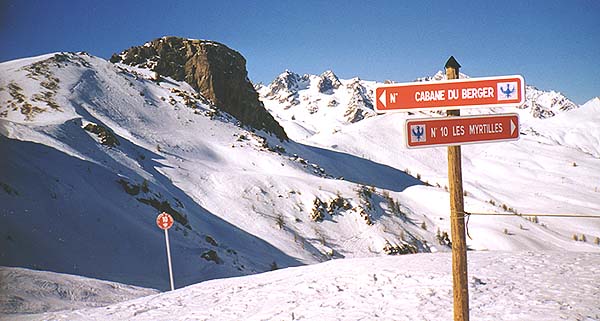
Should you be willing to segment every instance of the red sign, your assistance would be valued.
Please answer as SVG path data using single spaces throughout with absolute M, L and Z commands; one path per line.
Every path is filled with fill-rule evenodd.
M 376 112 L 425 110 L 440 109 L 457 109 L 461 107 L 483 107 L 516 106 L 524 103 L 525 95 L 525 84 L 523 76 L 507 76 L 483 78 L 473 78 L 442 81 L 404 83 L 383 85 L 375 89 L 375 108 Z
M 171 215 L 167 213 L 163 212 L 157 216 L 156 222 L 159 228 L 166 230 L 172 227 L 173 223 L 173 219 Z
M 481 143 L 495 141 L 504 141 L 517 140 L 519 137 L 519 119 L 517 114 L 501 114 L 497 115 L 489 115 L 437 118 L 415 119 L 410 119 L 406 121 L 406 143 L 408 148 L 417 148 Z

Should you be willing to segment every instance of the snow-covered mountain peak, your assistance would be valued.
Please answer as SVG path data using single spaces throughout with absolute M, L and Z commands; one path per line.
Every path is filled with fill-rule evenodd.
M 318 77 L 320 78 L 317 85 L 318 90 L 320 93 L 324 93 L 329 94 L 333 93 L 333 90 L 338 88 L 342 85 L 340 81 L 333 71 L 329 70 L 328 70 L 324 72 Z
M 287 123 L 286 130 L 293 131 L 296 139 L 303 139 L 317 133 L 328 132 L 338 132 L 345 125 L 355 123 L 375 115 L 373 108 L 374 103 L 373 90 L 380 83 L 362 80 L 357 77 L 341 81 L 332 71 L 327 71 L 320 75 L 299 75 L 288 70 L 280 75 L 267 87 L 262 86 L 256 87 L 263 102 L 269 111 L 277 117 L 278 121 Z M 554 91 L 545 91 L 529 85 L 526 88 L 526 100 L 524 104 L 516 108 L 495 109 L 494 111 L 507 110 L 521 114 L 525 120 L 548 118 L 579 107 L 561 93 Z M 415 79 L 418 82 L 447 80 L 444 72 L 440 70 L 433 75 Z M 489 113 L 490 109 L 471 109 L 467 113 Z M 469 75 L 460 73 L 460 79 L 469 79 Z M 389 80 L 384 83 L 396 83 Z
M 438 81 L 447 80 L 447 78 L 445 72 L 441 70 L 439 70 L 432 76 L 420 77 L 415 79 L 416 82 L 429 81 Z M 463 73 L 459 73 L 459 79 L 465 79 L 470 78 L 469 76 Z
M 298 74 L 286 69 L 284 72 L 279 75 L 268 85 L 268 89 L 263 94 L 267 96 L 278 100 L 282 102 L 288 100 L 290 96 L 294 95 L 296 93 L 300 90 L 308 88 L 310 81 L 309 76 L 305 75 L 301 76 Z
M 569 111 L 580 107 L 559 92 L 553 90 L 547 91 L 542 90 L 530 85 L 526 85 L 526 98 L 525 103 L 518 108 L 529 109 L 531 114 L 535 118 L 547 118 L 555 116 L 558 113 Z
M 342 84 L 336 74 L 332 70 L 328 70 L 319 75 L 311 75 L 305 74 L 301 76 L 298 74 L 286 69 L 286 70 L 276 77 L 268 86 L 268 90 L 264 90 L 263 93 L 265 96 L 275 98 L 282 102 L 286 101 L 289 97 L 294 95 L 300 91 L 312 88 L 320 93 L 327 94 L 332 94 L 335 89 L 339 88 Z
M 302 125 L 288 129 L 292 135 L 299 134 L 303 138 L 317 132 L 338 130 L 340 124 L 354 123 L 368 117 L 375 116 L 371 97 L 373 82 L 363 81 L 357 77 L 347 80 L 340 80 L 333 71 L 328 70 L 319 75 L 306 75 L 301 76 L 288 70 L 280 74 L 268 87 L 264 86 L 257 88 L 263 102 L 268 110 L 275 115 L 278 121 L 292 121 Z

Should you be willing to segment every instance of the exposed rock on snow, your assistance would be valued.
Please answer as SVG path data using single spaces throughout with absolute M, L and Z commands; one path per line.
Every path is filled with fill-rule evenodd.
M 559 113 L 572 110 L 578 108 L 578 106 L 560 93 L 555 91 L 542 91 L 533 86 L 526 86 L 526 98 L 525 103 L 518 108 L 529 109 L 534 118 L 547 118 L 552 117 Z
M 336 75 L 331 70 L 327 70 L 322 75 L 321 73 L 319 81 L 317 85 L 317 86 L 320 93 L 329 94 L 333 92 L 333 90 L 338 88 L 342 85 L 340 81 Z
M 229 113 L 246 125 L 272 133 L 281 139 L 287 139 L 285 131 L 265 109 L 247 76 L 246 61 L 241 54 L 218 42 L 203 40 L 193 40 L 176 37 L 163 37 L 149 42 L 142 46 L 133 47 L 111 57 L 111 62 L 121 62 L 128 65 L 151 69 L 162 76 L 167 76 L 179 81 L 185 81 L 205 97 L 212 101 L 216 106 Z

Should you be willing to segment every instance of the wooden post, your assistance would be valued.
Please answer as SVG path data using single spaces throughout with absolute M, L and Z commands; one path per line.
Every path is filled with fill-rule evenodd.
M 454 317 L 454 321 L 469 321 L 469 305 L 466 244 L 464 212 L 464 205 L 462 181 L 461 154 L 461 146 L 447 146 L 448 154 L 448 172 L 450 199 L 451 217 L 452 258 Z M 447 79 L 459 79 L 459 71 L 460 65 L 452 55 L 445 64 Z M 460 116 L 460 110 L 447 110 L 447 116 Z

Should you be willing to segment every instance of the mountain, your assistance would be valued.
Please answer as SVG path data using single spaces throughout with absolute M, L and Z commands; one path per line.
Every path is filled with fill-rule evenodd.
M 568 111 L 577 108 L 578 106 L 560 93 L 555 91 L 542 91 L 533 86 L 526 86 L 526 100 L 524 104 L 521 108 L 530 109 L 533 116 L 537 118 L 547 118 L 552 117 L 561 112 Z
M 158 81 L 154 70 L 120 63 L 112 63 L 85 53 L 57 53 L 0 64 L 0 114 L 0 147 L 4 156 L 1 160 L 0 219 L 1 265 L 25 267 L 80 275 L 161 289 L 168 288 L 164 235 L 155 225 L 156 215 L 163 211 L 171 212 L 176 222 L 170 233 L 176 287 L 204 280 L 257 273 L 273 269 L 345 257 L 356 257 L 425 251 L 448 251 L 445 243 L 438 244 L 435 232 L 424 230 L 421 226 L 435 226 L 428 219 L 419 217 L 416 208 L 403 205 L 400 191 L 424 183 L 402 171 L 349 154 L 339 153 L 280 139 L 268 132 L 246 127 L 185 82 L 162 75 Z
M 579 107 L 555 91 L 543 92 L 529 85 L 524 106 L 487 109 L 464 109 L 461 114 L 468 115 L 511 112 L 519 114 L 521 138 L 518 142 L 471 145 L 463 147 L 463 182 L 467 197 L 467 211 L 487 213 L 503 210 L 515 213 L 561 213 L 592 214 L 600 211 L 600 204 L 594 201 L 600 188 L 596 181 L 600 176 L 597 160 L 600 155 L 599 133 L 593 123 L 600 122 L 597 98 Z M 440 112 L 397 113 L 367 117 L 354 123 L 342 117 L 345 105 L 318 109 L 314 114 L 310 105 L 351 95 L 343 85 L 327 94 L 319 93 L 315 86 L 320 76 L 305 75 L 300 77 L 287 70 L 271 84 L 257 88 L 265 105 L 284 127 L 292 139 L 311 146 L 356 155 L 393 168 L 401 169 L 429 185 L 447 190 L 446 154 L 444 148 L 406 150 L 403 124 L 408 118 L 439 116 Z M 570 235 L 572 239 L 580 239 L 582 234 L 592 233 L 596 239 L 600 225 L 598 220 L 580 220 L 568 218 L 540 218 L 532 218 L 548 232 Z M 512 235 L 511 228 L 499 229 L 507 220 L 494 220 L 489 217 L 473 216 L 471 222 L 477 221 L 481 230 L 475 233 L 470 227 L 471 235 L 476 233 L 480 236 L 471 240 L 471 247 L 481 249 L 515 249 L 514 245 L 509 245 L 489 235 L 503 232 Z M 428 211 L 438 213 L 447 211 L 447 202 L 427 193 L 423 195 L 413 194 L 413 198 L 422 196 L 421 204 L 430 204 Z M 538 240 L 519 240 L 519 244 L 543 248 L 555 242 L 541 236 Z M 276 85 L 287 78 L 314 80 L 301 86 L 282 87 Z M 371 96 L 376 82 L 340 79 L 341 84 L 358 82 Z M 280 102 L 273 97 L 273 88 L 282 88 L 276 93 L 281 97 L 297 97 L 298 104 L 291 104 L 287 101 Z M 443 75 L 440 71 L 434 76 L 420 81 L 443 80 Z M 450 228 L 446 221 L 435 223 L 442 231 Z M 530 229 L 515 221 L 513 224 L 523 231 Z M 566 227 L 575 229 L 567 233 Z M 439 219 L 444 220 L 446 215 L 441 215 Z M 477 201 L 468 205 L 469 200 Z
M 60 272 L 164 290 L 169 287 L 164 234 L 154 223 L 158 212 L 169 211 L 177 221 L 169 233 L 176 288 L 208 280 L 240 276 L 337 259 L 363 258 L 416 253 L 449 252 L 450 246 L 445 148 L 406 150 L 402 125 L 408 117 L 428 116 L 432 113 L 375 115 L 372 108 L 373 81 L 339 79 L 331 70 L 318 76 L 300 76 L 288 71 L 270 85 L 257 88 L 263 103 L 247 79 L 238 56 L 215 42 L 200 40 L 162 38 L 116 55 L 112 62 L 84 53 L 57 53 L 0 63 L 0 201 L 0 265 Z M 466 210 L 472 213 L 549 213 L 581 215 L 599 213 L 600 133 L 594 127 L 600 120 L 598 99 L 576 108 L 562 108 L 568 100 L 547 107 L 556 115 L 540 119 L 530 108 L 467 110 L 464 114 L 509 111 L 521 114 L 521 139 L 515 142 L 464 146 L 463 171 Z M 470 249 L 478 251 L 599 252 L 600 248 L 594 241 L 600 236 L 600 221 L 587 218 L 471 215 L 468 226 Z M 237 75 L 227 95 L 246 97 L 237 102 L 219 94 L 232 76 L 221 63 L 227 61 Z M 541 94 L 535 103 L 544 106 Z M 272 112 L 272 122 L 264 113 Z M 209 62 L 202 64 L 203 54 Z
M 320 75 L 306 75 L 301 76 L 291 71 L 287 70 L 278 76 L 267 86 L 256 86 L 261 98 L 267 108 L 295 139 L 301 140 L 313 135 L 318 132 L 334 132 L 346 125 L 357 122 L 375 115 L 373 108 L 373 92 L 377 82 L 358 79 L 341 80 L 330 70 Z M 525 118 L 549 118 L 566 111 L 579 107 L 561 93 L 554 91 L 544 91 L 528 85 L 526 89 L 526 102 L 517 108 L 527 112 L 516 111 Z M 441 70 L 434 75 L 415 79 L 415 81 L 436 81 L 445 80 L 446 76 Z M 336 85 L 325 85 L 326 91 L 321 88 L 323 83 L 332 83 Z M 476 110 L 475 113 L 489 113 L 489 110 Z M 435 115 L 441 112 L 435 113 L 420 113 L 424 115 Z M 469 78 L 469 76 L 461 73 L 460 78 Z
M 271 269 L 275 261 L 279 266 L 299 265 L 299 261 L 260 238 L 216 215 L 206 208 L 213 201 L 235 210 L 224 198 L 230 186 L 219 183 L 220 178 L 253 166 L 246 162 L 267 154 L 260 166 L 281 165 L 280 156 L 268 150 L 267 139 L 239 127 L 236 119 L 205 103 L 206 98 L 198 94 L 186 83 L 167 78 L 159 84 L 150 79 L 152 72 L 147 69 L 129 69 L 83 53 L 58 53 L 1 64 L 0 97 L 3 116 L 0 122 L 0 147 L 4 156 L 0 161 L 2 210 L 0 231 L 2 247 L 0 264 L 64 272 L 156 288 L 167 288 L 164 236 L 154 223 L 157 214 L 164 210 L 170 212 L 177 222 L 170 234 L 176 279 L 179 285 L 192 283 L 204 279 L 254 273 Z M 222 197 L 206 196 L 204 189 L 217 193 L 226 192 Z M 252 150 L 255 156 L 247 159 L 245 150 Z
M 293 123 L 297 126 L 286 127 L 288 131 L 304 136 L 310 135 L 321 130 L 334 130 L 340 125 L 357 122 L 363 119 L 374 116 L 373 103 L 371 98 L 374 82 L 366 82 L 356 78 L 349 80 L 340 81 L 332 71 L 326 71 L 320 75 L 307 75 L 301 76 L 290 71 L 286 70 L 267 86 L 259 86 L 258 91 L 268 110 L 276 116 L 279 122 Z
M 281 139 L 288 139 L 282 128 L 264 108 L 247 76 L 246 59 L 239 53 L 218 42 L 203 40 L 186 39 L 177 37 L 163 37 L 149 42 L 142 46 L 132 47 L 111 57 L 110 61 L 143 68 L 148 68 L 161 76 L 169 77 L 178 81 L 184 81 L 218 107 L 232 115 L 244 124 L 259 129 L 263 129 L 274 134 Z

